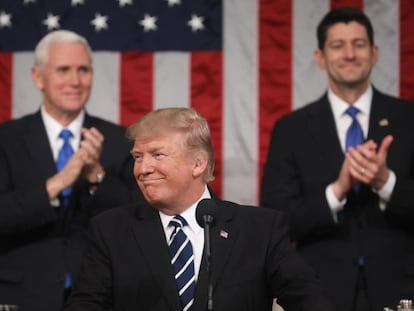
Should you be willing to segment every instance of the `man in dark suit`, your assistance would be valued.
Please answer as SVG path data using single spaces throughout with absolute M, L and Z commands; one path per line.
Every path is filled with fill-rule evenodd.
M 401 298 L 414 298 L 414 288 L 414 105 L 381 93 L 370 84 L 370 73 L 378 58 L 378 48 L 374 45 L 373 30 L 369 19 L 359 10 L 351 8 L 337 8 L 328 13 L 321 21 L 317 29 L 319 47 L 315 53 L 316 62 L 328 73 L 328 91 L 320 99 L 278 120 L 272 132 L 269 152 L 264 169 L 261 197 L 262 206 L 284 211 L 288 217 L 291 238 L 296 245 L 298 252 L 313 266 L 324 283 L 331 299 L 336 304 L 336 310 L 381 310 L 386 306 L 394 308 Z M 362 141 L 349 148 L 347 142 L 356 131 L 363 134 Z M 357 108 L 356 122 L 346 111 L 349 107 Z
M 126 139 L 124 128 L 87 114 L 84 109 L 89 96 L 92 83 L 92 64 L 90 48 L 84 38 L 67 31 L 57 31 L 48 34 L 40 41 L 35 50 L 35 64 L 31 73 L 35 84 L 43 94 L 43 101 L 39 112 L 0 124 L 0 305 L 17 305 L 20 311 L 56 311 L 62 309 L 65 295 L 70 291 L 72 279 L 77 275 L 86 238 L 85 234 L 90 218 L 102 211 L 141 198 L 131 171 L 133 163 L 129 153 L 132 143 Z M 63 170 L 58 171 L 55 162 L 64 143 L 59 135 L 62 129 L 70 130 L 73 136 L 68 140 L 73 153 Z M 70 189 L 64 197 L 64 189 Z
M 65 310 L 69 311 L 94 310 L 143 310 L 148 311 L 211 310 L 220 311 L 239 310 L 271 310 L 274 296 L 286 310 L 332 310 L 321 294 L 319 284 L 312 271 L 297 255 L 287 239 L 287 228 L 280 213 L 266 209 L 244 206 L 216 199 L 217 208 L 215 224 L 211 231 L 211 269 L 212 299 L 208 299 L 208 278 L 205 253 L 203 253 L 204 231 L 196 220 L 197 204 L 203 199 L 212 198 L 206 183 L 213 179 L 214 159 L 207 121 L 191 108 L 166 108 L 151 112 L 128 129 L 129 136 L 136 140 L 131 154 L 135 160 L 134 174 L 138 184 L 148 203 L 129 205 L 98 215 L 92 222 L 92 237 L 78 278 Z M 175 245 L 179 235 L 187 243 Z M 177 219 L 185 226 L 176 229 Z M 178 258 L 185 258 L 182 269 Z

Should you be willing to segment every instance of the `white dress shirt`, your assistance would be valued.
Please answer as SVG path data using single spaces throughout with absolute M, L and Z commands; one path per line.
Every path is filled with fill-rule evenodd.
M 343 151 L 346 152 L 345 148 L 346 134 L 348 129 L 352 122 L 352 118 L 345 112 L 350 105 L 337 96 L 329 89 L 327 94 L 330 105 L 333 112 L 338 137 Z M 369 121 L 373 92 L 371 84 L 367 89 L 352 105 L 360 110 L 357 115 L 357 119 L 362 129 L 365 138 L 367 137 L 369 125 Z M 390 174 L 388 179 L 383 188 L 378 191 L 371 189 L 379 195 L 380 199 L 379 208 L 384 211 L 386 208 L 386 203 L 390 200 L 396 181 L 396 177 L 394 172 L 390 170 Z M 336 220 L 336 214 L 343 209 L 346 203 L 346 199 L 339 201 L 334 193 L 332 184 L 327 186 L 325 193 L 327 200 L 334 217 L 335 222 Z
M 64 127 L 59 123 L 49 114 L 47 112 L 42 104 L 40 111 L 42 120 L 46 130 L 47 135 L 52 152 L 54 161 L 56 162 L 58 155 L 59 151 L 63 145 L 64 142 L 62 138 L 59 137 L 60 133 Z M 69 139 L 73 150 L 76 152 L 79 148 L 81 137 L 81 131 L 83 124 L 85 116 L 85 112 L 83 110 L 66 128 L 71 131 L 73 136 Z M 60 206 L 59 202 L 59 198 L 50 201 L 50 204 L 55 207 Z
M 54 160 L 56 161 L 59 151 L 64 143 L 62 138 L 59 137 L 60 133 L 64 127 L 59 123 L 49 114 L 47 112 L 43 105 L 41 107 L 41 115 L 46 131 L 52 151 Z M 83 111 L 65 128 L 70 130 L 73 135 L 70 140 L 71 145 L 73 150 L 76 151 L 79 149 L 79 145 L 81 140 L 81 131 L 83 124 L 85 116 L 85 112 Z

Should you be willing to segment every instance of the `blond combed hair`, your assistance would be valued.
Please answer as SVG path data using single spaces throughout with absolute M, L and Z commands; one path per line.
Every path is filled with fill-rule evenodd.
M 210 130 L 206 119 L 194 109 L 189 108 L 170 107 L 172 108 L 164 108 L 155 110 L 145 115 L 127 129 L 127 134 L 128 138 L 133 140 L 154 137 L 173 132 L 179 132 L 184 134 L 184 138 L 182 142 L 182 147 L 189 151 L 205 151 L 208 156 L 208 164 L 203 178 L 205 182 L 214 181 L 214 155 L 211 140 Z

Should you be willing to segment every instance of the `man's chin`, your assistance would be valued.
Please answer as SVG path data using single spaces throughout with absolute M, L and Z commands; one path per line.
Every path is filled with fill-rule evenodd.
M 84 107 L 86 105 L 82 102 L 78 101 L 68 101 L 63 104 L 63 107 L 64 105 L 66 111 L 72 114 L 76 114 L 80 112 Z
M 352 88 L 358 87 L 366 83 L 366 81 L 365 79 L 355 78 L 349 78 L 345 79 L 342 79 L 339 84 L 345 86 L 343 87 Z

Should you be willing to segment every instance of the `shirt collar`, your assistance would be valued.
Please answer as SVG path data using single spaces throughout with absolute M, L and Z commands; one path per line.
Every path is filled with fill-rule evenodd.
M 48 136 L 51 141 L 55 141 L 59 139 L 59 135 L 61 131 L 64 127 L 58 122 L 48 113 L 43 105 L 42 105 L 40 110 L 42 119 L 46 129 Z M 83 124 L 85 116 L 84 110 L 82 110 L 80 114 L 65 128 L 69 129 L 72 132 L 74 139 L 79 141 L 81 137 L 81 131 Z
M 211 195 L 209 191 L 207 186 L 205 186 L 205 189 L 201 197 L 194 203 L 183 212 L 180 215 L 185 218 L 188 224 L 189 229 L 193 231 L 196 235 L 197 234 L 203 229 L 197 224 L 195 213 L 196 215 L 196 209 L 199 202 L 203 199 L 207 198 L 207 199 L 211 198 Z M 160 211 L 159 210 L 159 214 L 165 231 L 167 229 L 170 221 L 174 216 L 165 214 Z
M 349 104 L 333 93 L 332 89 L 328 89 L 328 99 L 335 117 L 335 119 L 339 119 L 344 115 L 346 110 L 349 106 Z M 373 89 L 370 84 L 367 89 L 353 104 L 354 107 L 358 108 L 361 113 L 367 116 L 369 116 L 372 101 L 373 93 Z

